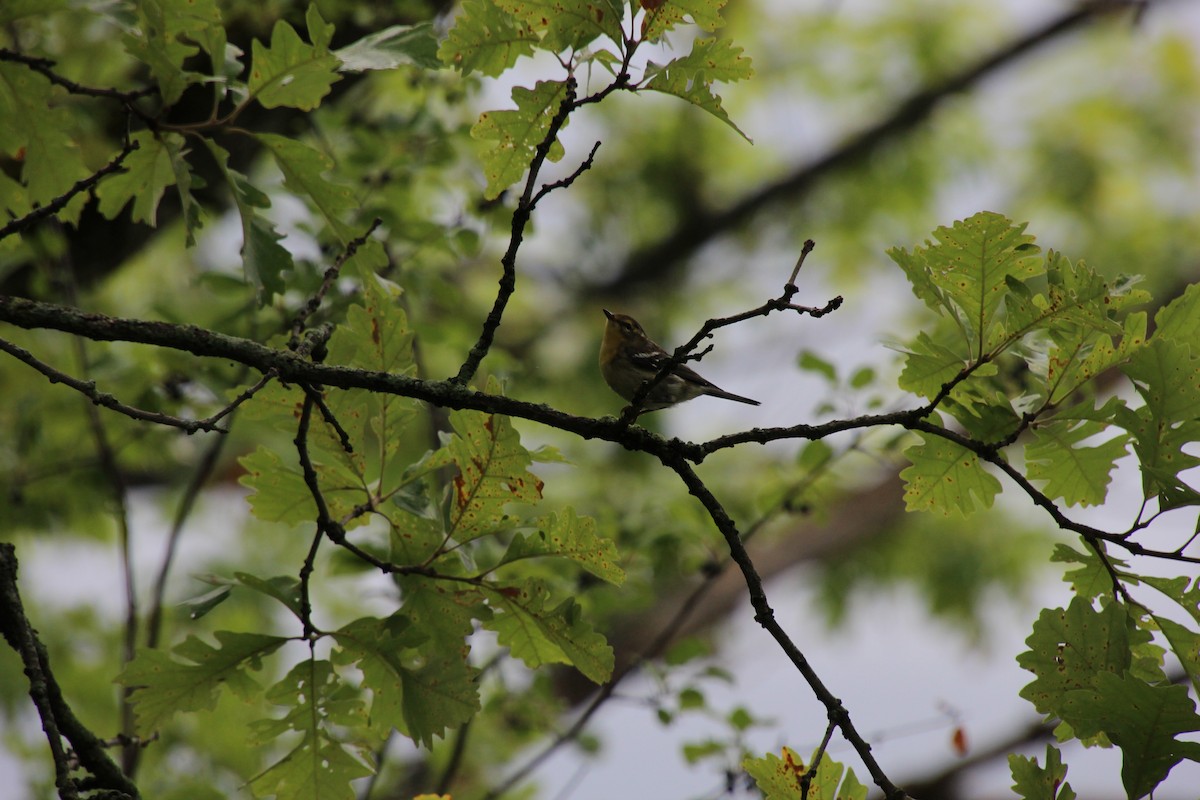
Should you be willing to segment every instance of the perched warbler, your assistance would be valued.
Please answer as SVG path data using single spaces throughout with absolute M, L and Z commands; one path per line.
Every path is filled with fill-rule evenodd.
M 608 319 L 600 350 L 600 367 L 604 379 L 613 390 L 626 400 L 631 400 L 644 381 L 651 379 L 672 356 L 649 338 L 640 324 L 630 316 L 612 313 L 605 309 L 604 314 Z M 753 405 L 761 405 L 758 401 L 725 391 L 710 382 L 685 365 L 675 365 L 667 376 L 653 388 L 642 403 L 641 412 L 663 409 L 703 394 Z

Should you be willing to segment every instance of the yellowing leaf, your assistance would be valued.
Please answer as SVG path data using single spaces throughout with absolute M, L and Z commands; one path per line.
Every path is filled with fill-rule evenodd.
M 982 508 L 989 508 L 1002 487 L 999 481 L 986 471 L 976 455 L 954 443 L 930 436 L 924 444 L 908 448 L 905 454 L 913 464 L 902 471 L 901 477 L 906 483 L 904 498 L 908 510 L 937 511 L 947 515 L 954 513 L 965 515 Z
M 465 75 L 477 70 L 490 77 L 498 76 L 514 64 L 519 57 L 532 54 L 534 47 L 540 40 L 536 32 L 513 16 L 487 0 L 465 0 L 450 32 L 439 48 L 438 55 L 442 62 L 457 69 Z
M 580 518 L 569 508 L 560 514 L 552 514 L 537 521 L 538 529 L 532 533 L 515 535 L 499 565 L 511 563 L 521 559 L 545 556 L 560 556 L 574 561 L 594 575 L 613 584 L 620 585 L 624 580 L 624 571 L 616 564 L 618 556 L 614 542 L 597 535 L 595 521 L 589 518 Z
M 472 137 L 493 144 L 492 148 L 486 151 L 482 159 L 487 181 L 486 197 L 496 198 L 501 191 L 519 180 L 529 166 L 538 145 L 546 138 L 553 118 L 558 112 L 566 95 L 566 84 L 562 82 L 539 81 L 533 90 L 518 86 L 513 88 L 512 95 L 518 109 L 483 112 L 471 132 Z M 562 146 L 556 139 L 551 145 L 548 157 L 551 161 L 558 161 L 563 155 Z

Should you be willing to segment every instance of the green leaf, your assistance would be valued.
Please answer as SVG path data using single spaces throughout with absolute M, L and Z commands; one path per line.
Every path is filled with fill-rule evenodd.
M 142 649 L 117 678 L 117 682 L 131 689 L 139 734 L 148 735 L 178 711 L 210 710 L 215 707 L 219 690 L 223 685 L 245 700 L 257 694 L 260 688 L 247 672 L 261 670 L 262 660 L 287 642 L 286 638 L 253 634 L 219 631 L 215 634 L 218 644 L 214 647 L 192 636 L 172 650 L 174 657 L 161 650 Z
M 12 123 L 0 126 L 0 153 L 14 157 L 20 163 L 21 177 L 28 193 L 15 205 L 45 204 L 67 191 L 74 182 L 86 174 L 80 152 L 67 132 L 73 128 L 71 113 L 54 97 L 54 90 L 48 79 L 22 65 L 0 62 L 0 118 Z
M 366 36 L 332 53 L 340 62 L 339 70 L 343 72 L 359 72 L 371 70 L 391 70 L 403 65 L 413 65 L 426 69 L 440 69 L 443 65 L 438 56 L 438 41 L 431 22 L 424 22 L 414 25 L 394 25 Z
M 744 51 L 726 39 L 710 38 L 695 41 L 689 53 L 664 65 L 651 64 L 647 67 L 645 89 L 675 95 L 703 109 L 731 127 L 749 142 L 749 137 L 732 121 L 722 106 L 720 99 L 712 90 L 712 84 L 719 82 L 733 82 L 749 78 L 754 74 L 750 60 L 742 55 Z
M 243 572 L 235 572 L 234 577 L 237 583 L 246 588 L 271 598 L 279 602 L 287 608 L 298 618 L 302 618 L 302 606 L 300 582 L 297 577 L 288 575 L 263 578 Z
M 332 84 L 340 80 L 337 70 L 339 59 L 324 49 L 304 43 L 291 25 L 278 19 L 273 30 L 269 48 L 255 39 L 252 44 L 252 57 L 248 85 L 249 94 L 266 108 L 291 107 L 306 111 L 315 109 L 329 92 Z
M 905 501 L 908 510 L 939 511 L 946 515 L 953 513 L 966 515 L 981 508 L 989 508 L 1002 487 L 999 481 L 986 471 L 976 455 L 958 445 L 940 438 L 927 437 L 924 444 L 911 447 L 904 453 L 913 464 L 902 471 L 901 478 L 906 482 Z
M 322 17 L 317 3 L 313 3 L 308 6 L 305 16 L 306 27 L 313 47 L 320 53 L 327 52 L 334 36 L 335 26 L 325 21 Z
M 171 133 L 155 136 L 151 131 L 139 131 L 131 137 L 139 146 L 124 161 L 125 172 L 107 177 L 98 186 L 96 192 L 99 199 L 99 210 L 107 218 L 114 219 L 129 201 L 133 201 L 132 220 L 155 226 L 157 209 L 166 188 L 176 183 L 175 159 L 181 157 L 183 138 L 177 134 Z
M 1048 387 L 1046 394 L 1051 403 L 1060 404 L 1085 384 L 1113 366 L 1126 362 L 1146 341 L 1147 314 L 1139 312 L 1128 316 L 1124 322 L 1122 334 L 1116 343 L 1108 334 L 1098 333 L 1088 336 L 1081 335 L 1071 339 L 1058 338 L 1060 343 L 1049 349 L 1044 360 L 1033 360 L 1030 365 L 1034 373 L 1043 377 Z
M 308 659 L 299 663 L 266 694 L 269 702 L 289 708 L 288 713 L 281 719 L 260 720 L 251 726 L 258 742 L 265 743 L 289 731 L 299 731 L 302 735 L 300 741 L 288 754 L 249 781 L 259 796 L 273 794 L 277 800 L 350 800 L 355 796 L 350 781 L 372 774 L 373 770 L 338 741 L 334 732 L 338 728 L 359 726 L 366 720 L 361 699 L 355 688 L 341 679 L 328 661 Z
M 1025 445 L 1028 478 L 1045 482 L 1044 492 L 1051 499 L 1060 498 L 1069 505 L 1099 505 L 1104 502 L 1113 469 L 1117 460 L 1126 455 L 1129 439 L 1128 435 L 1118 435 L 1091 447 L 1080 446 L 1084 440 L 1103 432 L 1106 426 L 1095 422 L 1074 423 L 1064 420 L 1034 427 L 1032 440 Z
M 284 274 L 291 271 L 294 266 L 291 253 L 278 243 L 283 237 L 259 211 L 270 207 L 270 199 L 252 184 L 248 178 L 228 166 L 229 153 L 207 137 L 205 142 L 229 183 L 240 218 L 243 238 L 241 252 L 246 280 L 258 291 L 260 304 L 267 305 L 273 296 L 283 293 L 285 287 Z
M 572 509 L 567 508 L 561 514 L 553 513 L 537 521 L 538 530 L 528 535 L 517 533 L 497 566 L 508 564 L 521 559 L 545 556 L 560 556 L 576 562 L 593 575 L 616 585 L 623 584 L 625 576 L 624 571 L 617 565 L 618 556 L 614 542 L 596 535 L 596 525 L 594 519 L 577 517 Z
M 466 663 L 462 636 L 447 638 L 431 638 L 423 626 L 415 625 L 406 615 L 398 614 L 384 619 L 362 618 L 333 633 L 342 651 L 334 657 L 341 663 L 354 664 L 362 671 L 364 686 L 372 691 L 371 717 L 373 726 L 394 727 L 404 732 L 418 744 L 432 748 L 434 737 L 442 737 L 446 729 L 466 724 L 480 707 L 477 682 L 478 671 Z
M 1122 781 L 1130 798 L 1141 798 L 1152 792 L 1172 768 L 1184 758 L 1200 762 L 1200 742 L 1176 740 L 1178 734 L 1200 731 L 1200 718 L 1185 686 L 1175 685 L 1151 685 L 1130 675 L 1103 672 L 1095 676 L 1092 687 L 1068 693 L 1064 703 L 1064 719 L 1070 718 L 1077 729 L 1101 731 L 1122 750 Z
M 351 754 L 344 745 L 325 737 L 319 738 L 304 736 L 298 745 L 279 761 L 250 781 L 256 795 L 262 797 L 271 796 L 278 800 L 353 800 L 356 794 L 352 781 L 372 774 L 373 770 L 360 759 Z
M 416 369 L 413 354 L 413 332 L 409 326 L 406 314 L 399 301 L 400 288 L 372 274 L 362 281 L 362 303 L 351 306 L 346 315 L 346 321 L 338 326 L 328 343 L 329 361 L 341 365 L 402 375 L 414 374 Z M 403 400 L 405 406 L 411 408 L 411 401 Z
M 274 449 L 261 445 L 254 453 L 241 457 L 239 462 L 246 472 L 239 479 L 239 483 L 252 491 L 248 498 L 253 514 L 260 520 L 271 522 L 283 522 L 293 524 L 315 519 L 316 507 L 298 465 L 286 464 Z
M 485 194 L 489 199 L 499 196 L 500 192 L 520 179 L 528 168 L 538 146 L 547 137 L 553 117 L 558 113 L 566 95 L 566 82 L 538 81 L 533 90 L 519 86 L 513 87 L 512 96 L 517 105 L 517 110 L 484 111 L 471 130 L 471 137 L 493 144 L 482 156 L 482 163 L 487 180 Z M 558 161 L 564 153 L 561 143 L 556 140 L 551 145 L 548 157 L 551 161 Z
M 1198 695 L 1200 695 L 1200 633 L 1189 629 L 1171 619 L 1157 615 L 1151 615 L 1154 621 L 1162 632 L 1170 647 L 1172 653 L 1176 656 Z
M 1016 225 L 1000 214 L 981 212 L 971 217 L 934 231 L 935 241 L 909 251 L 895 247 L 887 253 L 905 271 L 916 295 L 936 311 L 949 313 L 960 325 L 972 343 L 976 356 L 983 356 L 983 345 L 997 323 L 1002 302 L 1011 291 L 1010 281 L 1019 282 L 1036 275 L 1042 270 L 1032 236 L 1024 234 L 1026 224 Z
M 565 50 L 581 50 L 601 36 L 606 36 L 615 41 L 622 41 L 621 23 L 623 14 L 623 5 L 611 0 L 495 0 L 496 4 L 542 37 L 538 47 L 556 53 Z
M 1088 547 L 1082 552 L 1077 551 L 1065 544 L 1059 543 L 1055 547 L 1050 561 L 1062 563 L 1076 563 L 1084 565 L 1064 573 L 1063 579 L 1072 585 L 1074 592 L 1081 597 L 1089 600 L 1104 595 L 1112 596 L 1113 590 L 1113 582 L 1112 577 L 1097 555 Z M 1126 566 L 1125 562 L 1109 556 L 1109 561 L 1119 573 Z
M 219 8 L 214 0 L 136 0 L 137 24 L 129 27 L 124 38 L 125 49 L 137 59 L 147 64 L 158 83 L 163 102 L 170 107 L 178 100 L 187 86 L 205 80 L 205 75 L 183 69 L 184 62 L 199 51 L 195 44 L 199 44 L 217 64 L 222 64 L 225 56 L 226 36 Z
M 1200 417 L 1200 353 L 1193 355 L 1190 344 L 1156 336 L 1145 346 L 1139 349 L 1124 368 L 1124 372 L 1134 383 L 1136 389 L 1142 396 L 1151 415 L 1160 424 L 1195 420 Z
M 1069 784 L 1065 783 L 1067 768 L 1062 762 L 1060 752 L 1052 745 L 1047 744 L 1045 768 L 1040 767 L 1036 759 L 1013 754 L 1008 756 L 1010 771 L 1014 780 L 1013 788 L 1023 800 L 1073 800 L 1076 796 Z
M 1156 313 L 1154 339 L 1168 339 L 1191 345 L 1200 340 L 1200 284 L 1190 284 L 1182 294 Z
M 830 361 L 824 358 L 817 353 L 808 349 L 801 351 L 797 364 L 800 369 L 821 375 L 831 384 L 837 384 L 837 373 L 836 366 Z
M 1066 609 L 1044 609 L 1025 643 L 1031 648 L 1017 657 L 1020 666 L 1033 672 L 1037 678 L 1021 690 L 1020 696 L 1029 701 L 1043 714 L 1056 715 L 1074 726 L 1075 721 L 1064 714 L 1064 698 L 1072 691 L 1091 688 L 1096 677 L 1102 673 L 1123 674 L 1132 664 L 1131 649 L 1133 645 L 1150 641 L 1150 634 L 1134 628 L 1127 614 L 1119 604 L 1111 602 L 1098 612 L 1085 598 L 1075 597 Z M 1079 731 L 1081 738 L 1090 734 Z
M 584 620 L 581 609 L 570 596 L 551 609 L 546 608 L 551 593 L 542 581 L 532 580 L 510 587 L 488 587 L 483 590 L 497 613 L 494 618 L 484 623 L 484 627 L 497 633 L 501 645 L 509 648 L 513 656 L 519 658 L 529 667 L 536 668 L 549 663 L 571 664 L 594 683 L 602 684 L 611 677 L 614 661 L 613 651 L 603 636 Z
M 1193 619 L 1200 623 L 1200 578 L 1189 578 L 1185 576 L 1166 578 L 1151 576 L 1142 576 L 1142 580 L 1175 601 L 1190 614 Z
M 728 0 L 641 0 L 641 4 L 646 11 L 642 26 L 642 38 L 648 41 L 656 40 L 688 18 L 705 31 L 715 31 L 724 24 L 720 12 Z
M 284 177 L 284 186 L 292 192 L 309 198 L 313 206 L 325 220 L 343 245 L 355 238 L 356 234 L 343 219 L 357 206 L 351 188 L 327 181 L 322 175 L 333 167 L 333 162 L 322 153 L 295 139 L 268 133 L 260 133 L 256 136 L 272 153 Z
M 1141 409 L 1119 408 L 1115 416 L 1118 422 L 1132 434 L 1134 450 L 1140 461 L 1144 492 L 1148 498 L 1155 497 L 1163 509 L 1200 504 L 1200 493 L 1182 480 L 1181 473 L 1200 463 L 1200 458 L 1185 450 L 1200 437 L 1200 356 L 1192 357 L 1190 346 L 1175 340 L 1155 336 L 1146 346 L 1139 349 L 1124 368 L 1146 403 Z
M 966 354 L 957 352 L 934 339 L 928 332 L 921 331 L 906 352 L 905 364 L 899 379 L 899 387 L 929 399 L 937 395 L 945 385 L 958 376 L 969 364 L 969 358 Z M 995 375 L 995 366 L 989 364 L 979 368 L 973 375 L 984 377 L 978 373 L 984 371 Z
M 188 611 L 188 618 L 192 620 L 200 619 L 226 600 L 230 596 L 232 587 L 226 583 L 201 595 L 181 602 L 180 606 Z
M 533 503 L 540 500 L 543 483 L 537 476 L 527 471 L 532 459 L 520 442 L 520 437 L 507 417 L 480 412 L 460 410 L 451 413 L 450 421 L 455 433 L 445 447 L 434 455 L 429 464 L 430 469 L 451 463 L 459 469 L 450 486 L 449 534 L 461 543 L 513 527 L 513 523 L 505 513 L 505 506 L 515 502 Z M 498 388 L 493 379 L 487 389 L 494 393 Z
M 532 55 L 535 46 L 541 42 L 537 33 L 489 0 L 465 0 L 446 39 L 442 42 L 437 54 L 442 63 L 453 67 L 466 76 L 476 70 L 487 76 L 496 77 L 506 71 L 522 56 Z

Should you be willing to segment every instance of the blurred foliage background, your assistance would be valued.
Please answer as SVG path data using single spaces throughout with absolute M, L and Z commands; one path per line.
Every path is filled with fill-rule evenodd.
M 706 318 L 734 313 L 779 293 L 805 238 L 818 244 L 801 273 L 799 302 L 817 305 L 840 293 L 846 306 L 826 319 L 768 317 L 720 334 L 702 371 L 720 385 L 764 401 L 761 408 L 728 407 L 708 399 L 642 419 L 656 430 L 694 440 L 757 425 L 809 422 L 900 405 L 895 355 L 882 344 L 909 337 L 925 319 L 884 250 L 921 241 L 933 227 L 985 208 L 1027 221 L 1040 240 L 1109 274 L 1139 273 L 1162 302 L 1198 276 L 1198 140 L 1200 15 L 1193 3 L 1149 2 L 1114 10 L 1104 3 L 934 0 L 732 0 L 724 30 L 753 60 L 756 76 L 723 92 L 726 109 L 754 144 L 681 102 L 619 95 L 580 114 L 562 134 L 568 155 L 546 179 L 566 176 L 598 140 L 596 166 L 540 209 L 518 260 L 518 289 L 484 370 L 503 379 L 510 395 L 584 415 L 616 414 L 622 404 L 602 383 L 595 363 L 604 307 L 632 314 L 665 346 L 685 340 Z M 173 642 L 204 628 L 175 604 L 206 590 L 191 575 L 238 570 L 288 571 L 301 562 L 308 538 L 249 521 L 241 510 L 237 458 L 264 441 L 290 447 L 278 433 L 235 422 L 228 438 L 147 427 L 96 409 L 13 359 L 1 357 L 0 536 L 19 544 L 31 614 L 82 717 L 98 731 L 118 731 L 118 693 L 112 686 L 126 635 L 118 550 L 128 547 L 143 616 L 161 575 L 167 610 L 161 631 L 142 616 L 137 643 Z M 509 230 L 510 198 L 486 202 L 469 130 L 481 109 L 507 105 L 507 85 L 415 69 L 348 76 L 316 112 L 249 110 L 243 123 L 308 142 L 330 156 L 333 179 L 350 187 L 362 209 L 356 230 L 380 216 L 390 279 L 402 286 L 423 376 L 453 374 L 490 307 Z M 703 466 L 752 540 L 762 572 L 786 583 L 798 564 L 817 565 L 823 614 L 836 625 L 856 595 L 894 585 L 915 586 L 930 610 L 977 636 L 983 598 L 1025 598 L 1054 538 L 1043 521 L 1001 506 L 961 526 L 903 515 L 896 476 L 902 436 L 875 434 L 798 447 L 790 444 L 713 457 Z M 0 292 L 77 305 L 112 315 L 182 322 L 274 342 L 338 252 L 253 140 L 230 130 L 217 135 L 233 166 L 273 200 L 270 215 L 298 260 L 284 291 L 263 307 L 242 279 L 236 211 L 209 152 L 188 155 L 207 185 L 192 187 L 205 215 L 195 248 L 185 247 L 179 199 L 169 191 L 151 221 L 76 200 L 63 217 L 0 243 Z M 532 426 L 520 426 L 527 445 L 557 446 L 568 463 L 540 465 L 548 498 L 572 503 L 618 541 L 630 583 L 581 595 L 625 661 L 636 655 L 725 551 L 691 499 L 643 457 Z M 234 365 L 124 344 L 79 344 L 59 334 L 4 329 L 3 336 L 137 406 L 199 417 L 220 406 L 248 377 Z M 0 8 L 0 46 L 56 60 L 58 73 L 87 85 L 134 89 L 147 80 L 123 49 L 126 3 L 43 0 Z M 526 674 L 512 665 L 489 672 L 484 712 L 465 741 L 454 797 L 480 797 L 550 719 L 581 700 L 573 675 Z M 190 717 L 145 752 L 143 790 L 155 797 L 234 796 L 261 756 L 242 747 L 222 729 L 251 712 L 228 700 L 213 719 Z M 76 180 L 108 161 L 129 125 L 120 102 L 61 93 L 54 108 L 66 176 Z M 336 29 L 334 47 L 386 26 L 434 19 L 444 27 L 453 4 L 418 0 L 321 0 L 315 4 Z M 40 797 L 49 781 L 13 653 L 0 651 L 4 744 Z M 231 42 L 246 52 L 282 17 L 302 27 L 307 2 L 219 2 Z M 401 748 L 370 796 L 400 798 L 458 757 L 452 740 L 424 755 Z M 323 602 L 347 615 L 387 588 L 350 569 L 321 587 Z M 704 635 L 742 598 L 735 581 L 698 604 L 682 634 Z M 211 96 L 193 86 L 170 112 L 179 124 L 208 118 Z M 267 608 L 246 597 L 221 609 L 223 628 L 262 618 Z M 0 194 L 19 172 L 21 154 L 0 141 Z M 526 85 L 559 67 L 535 59 L 504 79 Z M 5 61 L 0 76 L 16 97 L 30 71 Z M 346 286 L 321 313 L 335 320 L 354 297 Z M 414 457 L 430 446 L 445 421 L 431 412 L 429 439 L 411 442 Z M 183 548 L 168 573 L 162 567 L 173 527 Z M 189 484 L 206 487 L 191 511 Z

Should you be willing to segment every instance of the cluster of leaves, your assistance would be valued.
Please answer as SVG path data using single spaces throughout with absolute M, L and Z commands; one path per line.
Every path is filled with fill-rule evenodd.
M 1018 662 L 1038 677 L 1021 692 L 1041 712 L 1059 720 L 1058 737 L 1120 747 L 1124 753 L 1122 779 L 1131 799 L 1151 793 L 1179 760 L 1200 760 L 1200 745 L 1174 738 L 1200 729 L 1200 718 L 1185 686 L 1173 685 L 1163 669 L 1163 648 L 1151 640 L 1158 631 L 1196 688 L 1200 688 L 1200 633 L 1131 599 L 1127 587 L 1145 583 L 1200 622 L 1200 584 L 1185 577 L 1167 579 L 1140 575 L 1108 552 L 1114 547 L 1145 555 L 1135 536 L 1162 514 L 1200 505 L 1200 495 L 1180 474 L 1200 461 L 1184 448 L 1200 438 L 1200 356 L 1191 352 L 1200 330 L 1200 288 L 1194 285 L 1156 314 L 1154 335 L 1147 337 L 1147 314 L 1130 308 L 1150 300 L 1128 277 L 1106 281 L 1085 265 L 1052 251 L 1043 256 L 1023 228 L 995 213 L 981 213 L 935 232 L 936 241 L 914 250 L 894 249 L 890 255 L 904 270 L 916 294 L 946 322 L 940 329 L 919 334 L 907 349 L 901 386 L 926 398 L 965 435 L 946 436 L 944 427 L 927 429 L 924 443 L 909 447 L 905 497 L 910 509 L 960 515 L 991 505 L 1002 485 L 989 466 L 1025 482 L 1065 527 L 1073 527 L 1051 501 L 1074 505 L 1103 504 L 1113 470 L 1132 448 L 1141 474 L 1145 501 L 1129 516 L 1127 529 L 1108 533 L 1076 526 L 1090 549 L 1083 553 L 1061 544 L 1054 560 L 1076 566 L 1065 573 L 1077 596 L 1067 608 L 1043 610 Z M 1114 368 L 1123 372 L 1137 391 L 1139 403 L 1112 395 L 1098 405 L 1099 379 Z M 1024 797 L 1045 796 L 1032 789 L 1036 763 L 1013 757 L 1013 774 Z M 1024 474 L 1009 465 L 1004 451 L 1022 435 Z M 1053 748 L 1040 775 L 1066 771 Z M 1183 547 L 1156 551 L 1163 558 L 1181 557 Z
M 271 704 L 288 709 L 283 717 L 256 722 L 250 730 L 259 746 L 296 731 L 300 736 L 280 759 L 252 781 L 258 793 L 280 797 L 310 796 L 313 785 L 340 797 L 352 779 L 368 773 L 369 754 L 396 728 L 423 745 L 468 722 L 480 707 L 479 675 L 466 644 L 477 623 L 530 668 L 566 662 L 599 684 L 613 671 L 613 651 L 586 620 L 571 591 L 570 573 L 561 569 L 520 569 L 529 559 L 562 558 L 603 580 L 619 585 L 624 578 L 613 543 L 598 536 L 593 520 L 578 517 L 570 508 L 538 514 L 543 482 L 527 469 L 535 456 L 525 449 L 507 417 L 463 410 L 450 415 L 455 434 L 415 463 L 408 463 L 402 448 L 420 426 L 412 401 L 354 390 L 329 393 L 329 417 L 313 424 L 307 445 L 329 513 L 353 529 L 351 537 L 393 572 L 401 602 L 389 616 L 359 618 L 330 630 L 314 629 L 306 638 L 311 645 L 328 636 L 335 646 L 328 660 L 310 654 L 265 693 Z M 173 712 L 212 709 L 222 685 L 246 699 L 262 691 L 250 675 L 289 638 L 271 635 L 218 632 L 216 647 L 190 638 L 171 653 L 144 649 L 120 677 L 131 688 L 141 734 L 158 729 Z M 413 370 L 411 330 L 395 299 L 398 289 L 371 275 L 362 275 L 364 305 L 354 306 L 329 342 L 329 358 L 348 367 L 405 374 Z M 243 460 L 254 515 L 270 523 L 301 524 L 315 517 L 314 497 L 297 462 L 262 446 Z M 280 603 L 306 627 L 312 627 L 303 581 L 289 575 L 264 578 L 238 573 L 205 598 L 201 611 L 208 613 L 237 588 L 262 593 Z M 257 395 L 246 412 L 263 425 L 294 431 L 304 391 L 276 386 Z
M 47 60 L 14 58 L 0 62 L 0 110 L 23 126 L 6 126 L 2 150 L 18 159 L 17 175 L 0 174 L 5 211 L 17 219 L 56 202 L 60 221 L 78 223 L 93 182 L 99 214 L 156 227 L 169 189 L 178 203 L 185 242 L 192 247 L 212 212 L 200 198 L 213 165 L 241 225 L 243 275 L 262 307 L 295 289 L 299 270 L 271 212 L 272 196 L 238 166 L 224 136 L 246 137 L 283 174 L 283 191 L 306 201 L 320 242 L 348 251 L 340 273 L 358 283 L 362 304 L 346 309 L 324 357 L 345 367 L 414 375 L 412 337 L 394 286 L 376 275 L 388 265 L 381 241 L 357 236 L 362 201 L 352 187 L 331 177 L 332 153 L 307 141 L 245 124 L 263 111 L 316 112 L 346 75 L 411 67 L 497 75 L 536 50 L 564 54 L 567 78 L 513 91 L 517 110 L 484 112 L 471 134 L 492 145 L 483 158 L 491 197 L 522 177 L 538 147 L 555 159 L 563 154 L 552 130 L 565 123 L 576 69 L 593 63 L 613 69 L 615 88 L 642 89 L 680 96 L 731 124 L 711 87 L 750 75 L 749 63 L 728 42 L 702 38 L 689 51 L 631 81 L 627 69 L 638 45 L 659 40 L 686 20 L 715 31 L 723 1 L 525 3 L 508 0 L 467 2 L 440 48 L 431 23 L 393 26 L 334 48 L 335 27 L 310 3 L 301 28 L 282 18 L 246 51 L 229 42 L 223 10 L 215 0 L 159 0 L 98 8 L 101 22 L 124 31 L 119 41 L 132 69 L 145 68 L 154 85 L 136 89 L 97 89 L 61 79 Z M 532 458 L 504 416 L 456 411 L 448 420 L 456 432 L 439 448 L 413 460 L 410 446 L 427 420 L 412 401 L 345 390 L 321 400 L 321 417 L 297 436 L 317 478 L 311 485 L 304 467 L 264 446 L 242 459 L 253 512 L 260 520 L 286 525 L 313 521 L 320 507 L 356 536 L 370 537 L 355 553 L 392 574 L 401 602 L 391 616 L 356 619 L 328 631 L 314 625 L 308 574 L 264 577 L 238 571 L 189 605 L 195 618 L 208 613 L 238 589 L 276 601 L 301 621 L 302 635 L 223 631 L 210 644 L 191 637 L 171 652 L 143 649 L 121 674 L 137 710 L 137 733 L 150 736 L 176 712 L 214 708 L 223 684 L 243 700 L 261 692 L 253 675 L 291 639 L 307 640 L 311 651 L 264 695 L 285 714 L 250 726 L 257 745 L 292 736 L 279 760 L 251 782 L 257 792 L 291 798 L 315 787 L 340 794 L 368 768 L 366 754 L 396 728 L 423 745 L 467 722 L 480 706 L 478 675 L 465 642 L 477 626 L 495 632 L 498 643 L 533 668 L 552 663 L 570 663 L 595 683 L 609 679 L 613 652 L 583 617 L 562 569 L 522 568 L 535 559 L 566 558 L 603 580 L 619 584 L 623 577 L 612 543 L 598 537 L 595 523 L 566 508 L 533 516 L 543 484 L 527 469 Z M 82 153 L 99 150 L 59 101 L 69 93 L 123 105 L 131 131 L 105 171 L 90 173 Z M 307 389 L 270 385 L 242 410 L 244 420 L 293 433 Z M 208 117 L 187 119 L 171 111 L 199 89 L 212 96 Z M 37 11 L 22 3 L 3 11 L 5 22 L 19 22 Z M 335 648 L 328 659 L 316 658 L 314 644 L 328 637 Z M 24 246 L 10 235 L 5 247 Z

